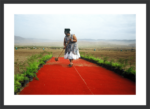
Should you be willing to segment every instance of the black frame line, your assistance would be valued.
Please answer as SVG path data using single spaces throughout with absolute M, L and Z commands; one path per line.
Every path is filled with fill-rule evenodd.
M 150 107 L 150 93 L 149 95 L 150 89 L 150 73 L 149 75 L 150 69 L 150 58 L 147 56 L 150 56 L 150 43 L 147 42 L 150 41 L 150 37 L 148 37 L 150 34 L 149 28 L 150 26 L 150 20 L 149 22 L 150 16 L 150 1 L 148 0 L 109 0 L 87 0 L 89 1 L 81 0 L 63 0 L 63 3 L 62 0 L 1 0 L 0 3 L 0 36 L 1 34 L 0 41 L 0 45 L 1 43 L 0 49 L 3 50 L 3 51 L 0 55 L 0 60 L 1 66 L 0 64 L 0 69 L 2 73 L 0 73 L 1 74 L 0 79 L 1 82 L 0 83 L 1 90 L 0 91 L 0 108 L 5 109 L 3 108 L 7 109 L 11 108 L 18 109 L 23 108 L 23 109 L 27 108 L 32 109 L 38 109 L 42 108 L 46 109 L 50 108 L 61 109 L 69 109 L 71 108 L 76 109 L 74 108 L 96 109 L 100 108 L 105 109 L 149 109 Z M 13 105 L 5 106 L 4 104 L 4 4 L 146 4 L 146 80 L 146 101 L 147 105 L 146 106 L 134 105 L 120 105 L 122 106 L 116 105 L 107 105 L 109 106 L 103 105 L 39 105 L 41 106 L 35 105 L 20 105 L 22 106 L 17 105 Z

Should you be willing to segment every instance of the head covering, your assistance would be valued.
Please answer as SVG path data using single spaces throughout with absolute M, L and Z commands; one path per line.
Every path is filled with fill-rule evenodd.
M 69 28 L 65 28 L 65 31 L 70 31 L 70 29 Z
M 68 32 L 66 33 L 70 32 L 70 29 L 69 28 L 65 28 L 65 32 Z

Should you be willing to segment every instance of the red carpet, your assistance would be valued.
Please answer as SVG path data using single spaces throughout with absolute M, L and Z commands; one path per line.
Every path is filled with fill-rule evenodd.
M 100 95 L 135 95 L 136 93 L 136 88 L 135 83 L 127 79 L 120 76 L 113 72 L 101 67 L 94 64 L 81 59 L 75 60 L 74 61 L 74 66 L 70 68 L 67 65 L 69 64 L 69 60 L 67 60 L 62 57 L 59 58 L 59 61 L 55 62 L 54 57 L 51 60 L 47 61 L 47 63 L 38 71 L 37 76 L 39 79 L 39 81 L 34 79 L 30 82 L 27 85 L 20 93 L 20 95 L 93 95 L 91 94 Z

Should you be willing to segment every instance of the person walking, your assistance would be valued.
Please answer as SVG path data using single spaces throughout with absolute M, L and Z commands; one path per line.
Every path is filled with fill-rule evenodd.
M 66 28 L 64 32 L 66 36 L 64 38 L 64 47 L 65 45 L 64 49 L 65 49 L 64 59 L 69 59 L 70 63 L 68 66 L 71 67 L 73 66 L 73 60 L 79 59 L 80 57 L 80 55 L 77 43 L 77 36 L 76 38 L 75 34 L 70 34 L 70 29 L 68 28 L 69 29 Z M 69 43 L 67 42 L 69 41 Z M 68 46 L 67 44 L 68 43 Z

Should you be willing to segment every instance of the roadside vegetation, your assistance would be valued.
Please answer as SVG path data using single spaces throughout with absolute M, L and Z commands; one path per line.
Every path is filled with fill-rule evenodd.
M 136 67 L 132 66 L 131 62 L 133 58 L 134 57 L 130 57 L 129 59 L 125 58 L 127 59 L 119 58 L 117 62 L 114 62 L 114 59 L 109 59 L 111 61 L 108 61 L 108 59 L 110 57 L 108 57 L 101 55 L 101 58 L 97 57 L 97 58 L 94 56 L 90 54 L 86 54 L 82 52 L 80 52 L 81 57 L 88 60 L 92 61 L 99 64 L 99 65 L 104 66 L 110 69 L 117 69 L 122 70 L 123 73 L 130 74 L 134 74 L 135 76 L 136 73 L 135 68 Z M 128 68 L 125 66 L 130 66 Z
M 45 52 L 41 52 L 40 54 L 33 55 L 29 58 L 28 59 L 26 62 L 17 64 L 17 62 L 14 63 L 18 65 L 17 69 L 18 68 L 21 73 L 19 74 L 15 74 L 14 79 L 14 90 L 15 94 L 20 91 L 21 88 L 25 86 L 28 82 L 33 80 L 34 76 L 37 81 L 38 79 L 36 74 L 40 67 L 45 63 L 46 63 L 46 61 L 52 57 L 52 52 L 48 52 L 44 51 Z M 43 56 L 44 53 L 46 53 L 48 54 Z M 25 64 L 29 64 L 26 66 L 25 68 Z

